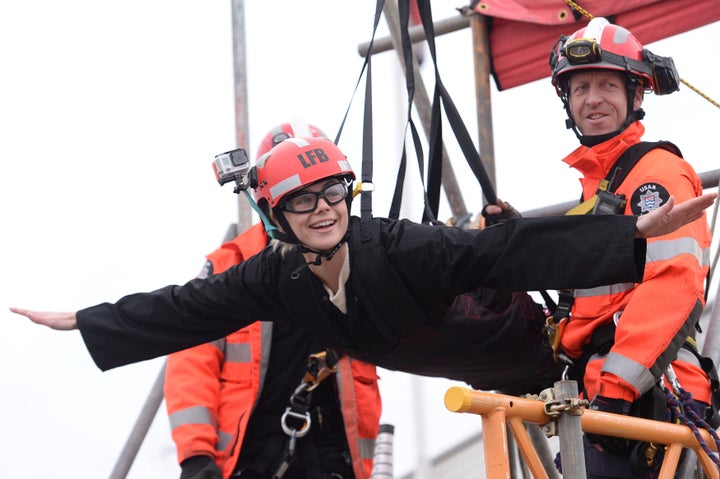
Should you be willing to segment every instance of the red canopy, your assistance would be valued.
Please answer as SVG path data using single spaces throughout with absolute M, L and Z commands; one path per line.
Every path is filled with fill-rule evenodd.
M 499 90 L 507 89 L 549 76 L 550 72 L 548 63 L 550 51 L 560 35 L 569 35 L 586 25 L 589 19 L 575 12 L 562 0 L 477 0 L 472 3 L 472 8 L 479 13 L 490 17 L 490 44 L 492 63 L 492 72 Z M 720 0 L 671 1 L 665 0 L 580 0 L 582 7 L 594 16 L 601 16 L 630 30 L 643 45 L 720 20 Z

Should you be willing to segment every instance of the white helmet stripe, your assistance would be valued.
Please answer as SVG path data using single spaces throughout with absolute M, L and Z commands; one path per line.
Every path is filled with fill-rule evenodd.
M 289 123 L 293 133 L 291 134 L 295 137 L 311 137 L 315 136 L 312 131 L 309 124 L 305 122 L 297 120 L 293 120 L 289 122 Z
M 586 38 L 594 38 L 599 44 L 601 41 L 602 33 L 605 27 L 610 24 L 606 18 L 600 17 L 596 17 L 591 20 L 586 28 L 584 36 Z
M 301 148 L 309 145 L 309 144 L 306 140 L 302 138 L 295 137 L 293 138 L 289 138 L 284 141 L 286 141 L 294 143 L 297 146 Z

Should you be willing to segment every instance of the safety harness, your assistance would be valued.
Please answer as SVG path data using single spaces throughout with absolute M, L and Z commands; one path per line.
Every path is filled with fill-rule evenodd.
M 327 350 L 309 355 L 306 373 L 298 386 L 290 397 L 289 404 L 281 418 L 281 427 L 288 436 L 288 440 L 279 463 L 272 477 L 276 479 L 282 478 L 296 458 L 296 440 L 305 436 L 309 433 L 312 426 L 311 415 L 309 411 L 312 393 L 320 384 L 324 380 L 334 374 L 337 370 L 337 364 L 342 356 L 332 350 Z

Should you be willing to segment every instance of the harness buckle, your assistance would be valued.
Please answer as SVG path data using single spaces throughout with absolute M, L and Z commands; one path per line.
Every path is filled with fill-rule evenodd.
M 561 339 L 568 321 L 567 315 L 556 322 L 553 315 L 551 315 L 546 318 L 546 322 L 542 332 L 547 336 L 549 345 L 550 345 L 553 351 L 553 357 L 556 362 L 559 362 L 559 357 L 560 351 L 559 351 Z
M 309 355 L 308 360 L 308 367 L 304 377 L 302 385 L 307 392 L 312 391 L 325 379 L 337 371 L 337 365 L 335 364 L 331 366 L 328 361 L 327 351 L 323 351 L 321 352 Z

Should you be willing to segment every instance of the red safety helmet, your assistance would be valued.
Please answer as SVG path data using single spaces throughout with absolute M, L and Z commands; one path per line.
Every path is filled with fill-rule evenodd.
M 658 88 L 655 81 L 652 62 L 644 56 L 644 50 L 642 45 L 631 32 L 620 26 L 609 23 L 605 18 L 597 17 L 591 20 L 586 27 L 579 29 L 569 37 L 560 37 L 551 53 L 550 64 L 552 71 L 552 82 L 559 96 L 564 97 L 567 93 L 567 74 L 572 71 L 594 69 L 603 69 L 620 71 L 641 78 L 644 90 L 657 92 Z
M 269 151 L 274 147 L 287 138 L 302 137 L 327 137 L 324 132 L 314 125 L 301 121 L 291 121 L 276 125 L 268 132 L 259 145 L 256 155 L 256 160 Z
M 255 189 L 255 201 L 262 207 L 264 202 L 270 208 L 274 208 L 279 204 L 283 197 L 292 192 L 323 179 L 336 176 L 349 178 L 354 181 L 355 175 L 347 158 L 330 139 L 319 137 L 307 137 L 303 138 L 289 138 L 283 141 L 259 158 L 256 165 L 257 175 L 257 185 Z

